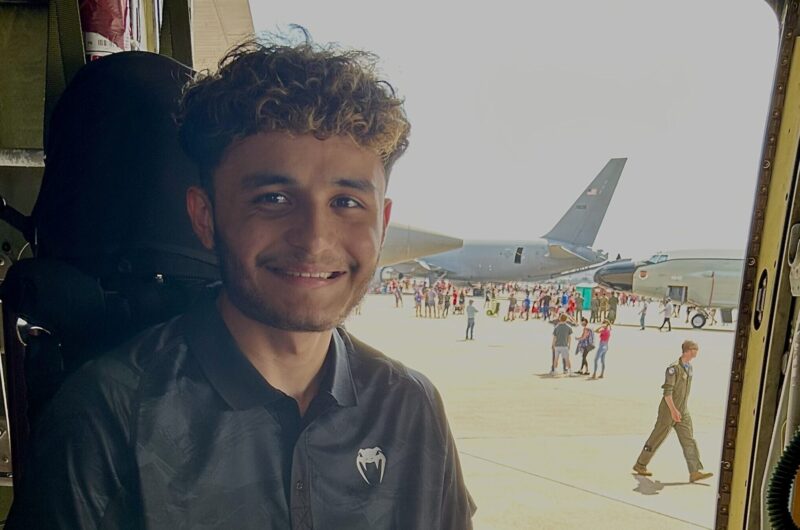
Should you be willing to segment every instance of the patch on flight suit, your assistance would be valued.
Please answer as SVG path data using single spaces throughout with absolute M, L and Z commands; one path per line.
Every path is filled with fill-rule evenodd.
M 675 369 L 674 367 L 670 367 L 668 368 L 668 372 L 670 375 L 674 375 L 675 373 Z

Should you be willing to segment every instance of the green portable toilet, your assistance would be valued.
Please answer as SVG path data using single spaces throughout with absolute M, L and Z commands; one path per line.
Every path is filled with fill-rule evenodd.
M 589 310 L 591 306 L 592 293 L 597 284 L 582 283 L 576 286 L 576 291 L 580 293 L 583 298 L 583 310 Z

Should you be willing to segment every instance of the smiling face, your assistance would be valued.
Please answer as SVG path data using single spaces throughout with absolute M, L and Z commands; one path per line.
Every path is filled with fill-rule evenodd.
M 291 331 L 326 331 L 339 324 L 364 295 L 375 269 L 391 211 L 391 201 L 385 198 L 385 177 L 382 161 L 376 154 L 360 147 L 347 137 L 338 136 L 320 140 L 310 135 L 292 136 L 286 133 L 270 132 L 255 134 L 235 143 L 227 149 L 213 176 L 213 204 L 203 190 L 192 188 L 187 195 L 187 204 L 196 234 L 207 248 L 214 248 L 219 255 L 225 293 L 234 306 L 249 318 L 275 328 Z

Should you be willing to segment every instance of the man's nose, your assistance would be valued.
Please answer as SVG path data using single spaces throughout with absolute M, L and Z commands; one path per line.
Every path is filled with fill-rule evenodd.
M 292 221 L 293 225 L 287 232 L 287 241 L 290 245 L 311 255 L 318 254 L 330 248 L 336 227 L 328 208 L 315 205 L 308 205 L 297 209 L 297 213 Z

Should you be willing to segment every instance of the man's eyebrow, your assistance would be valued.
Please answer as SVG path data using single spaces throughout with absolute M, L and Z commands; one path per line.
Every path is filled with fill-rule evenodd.
M 334 180 L 333 184 L 339 187 L 342 187 L 354 189 L 365 192 L 374 192 L 376 188 L 374 184 L 371 180 L 365 179 L 361 179 L 342 178 Z
M 297 185 L 298 181 L 293 177 L 281 174 L 265 173 L 256 173 L 245 176 L 240 183 L 246 189 L 254 189 L 267 186 L 276 185 Z M 339 178 L 330 182 L 333 186 L 353 189 L 365 192 L 374 192 L 376 188 L 373 182 L 369 179 L 353 178 Z
M 285 175 L 266 173 L 256 173 L 244 177 L 241 182 L 242 186 L 247 189 L 255 189 L 261 187 L 273 185 L 293 185 L 297 183 L 296 179 Z

